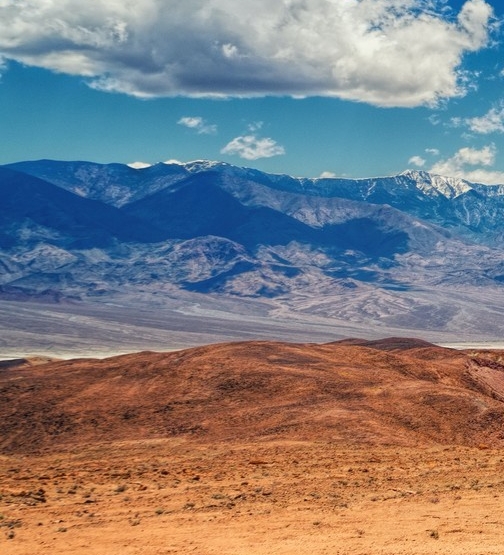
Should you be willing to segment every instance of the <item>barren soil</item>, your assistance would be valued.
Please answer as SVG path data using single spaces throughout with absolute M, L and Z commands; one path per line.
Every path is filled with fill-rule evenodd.
M 387 554 L 502 554 L 504 542 L 503 369 L 500 352 L 463 352 L 435 347 L 415 340 L 393 339 L 375 342 L 354 340 L 325 345 L 255 342 L 211 346 L 174 353 L 142 353 L 98 361 L 21 361 L 0 367 L 0 552 L 10 555 L 55 554 L 182 554 L 215 555 L 288 554 L 374 555 Z

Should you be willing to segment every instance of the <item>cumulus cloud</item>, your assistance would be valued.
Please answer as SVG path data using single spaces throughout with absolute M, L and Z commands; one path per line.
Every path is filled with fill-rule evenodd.
M 144 97 L 175 96 L 210 97 L 280 95 L 304 96 L 323 95 L 387 106 L 434 105 L 443 99 L 465 95 L 472 77 L 461 67 L 465 53 L 482 49 L 488 43 L 493 11 L 487 0 L 466 0 L 458 14 L 450 9 L 445 0 L 255 0 L 116 0 L 88 2 L 77 0 L 6 0 L 0 3 L 0 57 L 68 74 L 84 76 L 93 88 Z
M 221 149 L 221 154 L 237 155 L 242 158 L 248 160 L 256 160 L 262 158 L 268 158 L 285 154 L 284 146 L 278 145 L 276 141 L 270 138 L 259 138 L 255 135 L 246 135 L 244 136 L 239 136 L 230 141 L 226 146 Z
M 495 163 L 496 151 L 495 145 L 491 144 L 478 149 L 467 147 L 462 148 L 458 151 L 450 158 L 438 162 L 431 168 L 430 172 L 436 174 L 452 177 L 462 178 L 472 182 L 488 184 L 504 184 L 504 172 L 491 169 Z
M 501 104 L 499 107 L 495 107 L 491 109 L 484 115 L 480 117 L 468 118 L 464 120 L 466 124 L 472 132 L 480 134 L 500 133 L 504 133 L 504 105 Z
M 435 156 L 439 156 L 440 152 L 439 149 L 433 148 L 428 148 L 424 150 L 426 151 L 425 152 L 430 155 Z
M 320 178 L 324 179 L 329 178 L 335 178 L 338 176 L 333 172 L 329 171 L 325 171 L 320 174 Z
M 209 124 L 202 118 L 198 116 L 192 117 L 187 116 L 179 119 L 177 123 L 180 125 L 187 127 L 194 130 L 199 134 L 215 134 L 217 131 L 217 126 L 213 124 Z
M 425 165 L 426 161 L 425 159 L 419 156 L 412 156 L 407 163 L 412 164 L 418 167 L 422 167 Z

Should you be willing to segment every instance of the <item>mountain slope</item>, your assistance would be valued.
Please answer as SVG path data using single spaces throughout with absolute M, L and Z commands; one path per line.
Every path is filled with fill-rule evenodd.
M 11 169 L 35 176 L 81 196 L 106 203 L 118 207 L 135 200 L 186 177 L 190 173 L 182 166 L 161 164 L 140 170 L 135 169 L 123 164 L 103 164 L 81 161 L 65 161 L 39 160 L 37 161 L 25 161 L 7 165 Z

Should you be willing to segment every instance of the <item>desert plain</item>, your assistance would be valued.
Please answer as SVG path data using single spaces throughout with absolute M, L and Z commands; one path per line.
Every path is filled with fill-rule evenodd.
M 349 340 L 326 344 L 259 342 L 226 343 L 167 353 L 146 352 L 97 360 L 49 361 L 45 359 L 24 359 L 0 364 L 0 552 L 8 554 L 215 554 L 368 554 L 501 554 L 504 546 L 504 353 L 500 351 L 462 351 L 438 347 L 418 340 L 395 338 L 375 341 Z

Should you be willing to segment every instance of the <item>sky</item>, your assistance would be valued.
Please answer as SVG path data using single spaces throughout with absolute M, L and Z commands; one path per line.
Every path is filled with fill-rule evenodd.
M 504 2 L 493 0 L 220 0 L 0 0 L 0 164 L 37 159 L 77 160 L 130 163 L 137 167 L 166 161 L 217 160 L 270 172 L 310 177 L 330 176 L 363 177 L 393 175 L 411 168 L 491 184 L 504 182 Z

